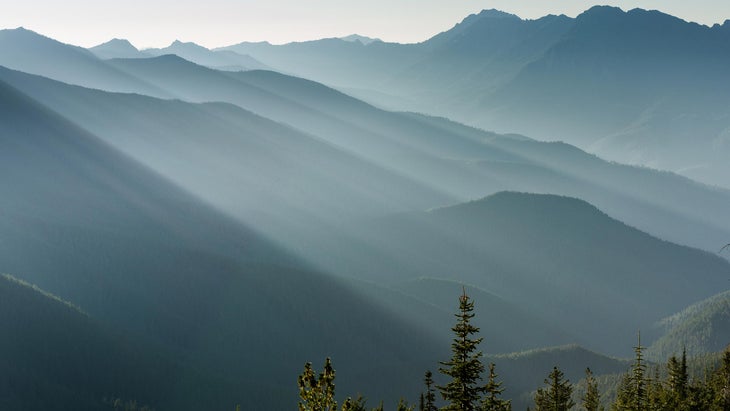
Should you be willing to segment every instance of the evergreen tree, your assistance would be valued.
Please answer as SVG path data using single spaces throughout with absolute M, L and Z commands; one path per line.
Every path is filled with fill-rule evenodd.
M 635 355 L 635 361 L 630 371 L 622 380 L 617 393 L 617 397 L 612 407 L 612 411 L 648 411 L 648 407 L 649 401 L 647 389 L 646 366 L 643 356 L 643 352 L 644 348 L 641 344 L 640 333 L 638 339 L 638 345 L 634 347 Z
M 408 402 L 401 398 L 398 403 L 396 409 L 398 411 L 413 411 L 414 407 L 409 405 Z
M 674 355 L 671 356 L 667 363 L 667 389 L 664 396 L 663 401 L 666 408 L 678 411 L 690 410 L 690 402 L 688 397 L 689 391 L 689 379 L 686 358 L 686 350 L 683 350 L 681 360 Z
M 425 403 L 424 401 L 423 411 L 436 411 L 438 410 L 435 404 L 436 397 L 434 388 L 433 383 L 432 375 L 431 371 L 425 371 L 424 381 L 426 388 L 426 392 L 424 397 Z
M 615 400 L 611 408 L 612 411 L 628 411 L 632 410 L 633 392 L 633 387 L 631 381 L 630 374 L 627 373 L 622 376 L 617 389 L 617 395 Z
M 573 387 L 567 379 L 564 379 L 564 374 L 556 367 L 554 367 L 548 378 L 544 380 L 547 387 L 538 389 L 534 399 L 536 411 L 567 411 L 576 404 L 572 399 Z
M 317 377 L 310 362 L 306 363 L 304 371 L 298 378 L 299 393 L 300 399 L 298 406 L 300 411 L 337 411 L 337 403 L 334 397 L 335 393 L 335 387 L 334 383 L 335 375 L 335 371 L 332 367 L 330 358 L 326 358 L 323 372 Z
M 646 380 L 647 401 L 645 409 L 649 411 L 664 411 L 668 406 L 668 400 L 671 396 L 665 388 L 662 380 L 660 377 L 660 370 L 658 365 L 654 369 L 654 377 Z M 676 408 L 670 408 L 666 411 L 678 411 Z
M 449 411 L 477 411 L 479 401 L 484 388 L 479 384 L 484 367 L 481 361 L 482 353 L 476 348 L 483 339 L 472 337 L 479 332 L 479 328 L 472 325 L 470 321 L 473 317 L 474 304 L 469 298 L 464 291 L 459 300 L 459 311 L 456 315 L 457 323 L 452 329 L 455 335 L 452 344 L 452 357 L 450 361 L 439 363 L 445 367 L 439 369 L 439 371 L 452 379 L 446 385 L 437 387 L 447 404 L 442 410 Z
M 585 394 L 582 398 L 582 405 L 585 411 L 596 411 L 603 410 L 600 404 L 600 395 L 598 389 L 598 384 L 590 368 L 586 368 L 585 372 L 586 374 L 586 390 Z
M 634 347 L 635 355 L 635 362 L 633 367 L 631 380 L 633 387 L 633 395 L 634 393 L 633 406 L 635 411 L 643 411 L 647 409 L 648 400 L 646 387 L 647 383 L 645 375 L 646 373 L 646 365 L 643 356 L 643 352 L 644 348 L 641 344 L 640 332 L 638 338 L 638 343 L 636 347 Z
M 724 411 L 730 411 L 730 345 L 725 351 L 723 355 L 719 369 L 715 372 L 711 382 L 714 393 L 713 405 L 717 410 Z
M 502 382 L 497 382 L 497 375 L 495 371 L 495 363 L 489 363 L 489 374 L 487 383 L 484 388 L 485 397 L 482 399 L 481 410 L 484 411 L 511 411 L 511 401 L 499 398 L 504 390 L 502 387 Z

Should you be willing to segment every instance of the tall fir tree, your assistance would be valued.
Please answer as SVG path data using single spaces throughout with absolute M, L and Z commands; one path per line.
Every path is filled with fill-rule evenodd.
M 586 376 L 586 391 L 583 397 L 581 398 L 582 402 L 582 406 L 585 411 L 601 411 L 604 409 L 600 404 L 600 396 L 598 388 L 598 384 L 590 368 L 586 368 L 585 372 Z
M 630 373 L 625 373 L 627 374 L 622 375 L 617 389 L 616 397 L 611 407 L 611 411 L 628 411 L 632 410 L 633 392 L 633 388 Z
M 443 367 L 438 370 L 451 379 L 445 386 L 437 386 L 443 398 L 448 404 L 440 409 L 447 411 L 476 411 L 484 388 L 480 385 L 481 374 L 484 370 L 484 366 L 481 361 L 482 352 L 478 350 L 478 346 L 482 339 L 474 336 L 479 332 L 479 328 L 470 323 L 473 316 L 474 304 L 464 290 L 459 300 L 459 311 L 456 315 L 457 323 L 452 329 L 455 335 L 452 344 L 452 360 L 440 363 Z
M 634 393 L 634 397 L 633 404 L 635 411 L 646 411 L 648 402 L 647 389 L 647 383 L 645 375 L 646 373 L 646 365 L 643 356 L 643 352 L 644 348 L 641 344 L 641 337 L 639 332 L 638 337 L 638 343 L 636 347 L 634 347 L 635 355 L 635 362 L 632 371 L 632 382 Z
M 680 360 L 673 354 L 667 362 L 667 386 L 663 401 L 663 407 L 678 411 L 689 411 L 691 407 L 690 402 L 688 397 L 689 393 L 689 378 L 687 366 L 686 351 L 684 349 Z
M 573 388 L 569 381 L 564 378 L 564 373 L 557 368 L 559 367 L 554 367 L 552 371 L 544 382 L 548 386 L 543 388 L 539 388 L 535 395 L 535 411 L 567 411 L 572 407 L 576 405 L 572 398 Z
M 504 390 L 502 387 L 502 382 L 497 380 L 498 376 L 495 371 L 495 363 L 489 363 L 489 370 L 488 381 L 484 388 L 484 396 L 481 405 L 481 411 L 511 411 L 511 401 L 499 398 Z
M 648 411 L 649 399 L 647 388 L 648 382 L 646 376 L 646 364 L 644 360 L 643 353 L 644 348 L 641 344 L 640 332 L 638 335 L 638 345 L 634 348 L 635 356 L 635 360 L 630 371 L 623 377 L 617 393 L 616 399 L 611 409 L 614 411 Z
M 424 383 L 426 387 L 426 391 L 424 396 L 424 400 L 423 411 L 439 411 L 435 404 L 436 398 L 434 387 L 434 384 L 431 370 L 426 370 L 424 377 Z

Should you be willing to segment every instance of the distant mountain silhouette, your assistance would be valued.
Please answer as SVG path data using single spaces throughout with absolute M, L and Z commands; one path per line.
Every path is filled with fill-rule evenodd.
M 339 38 L 346 41 L 354 42 L 358 42 L 364 45 L 366 45 L 370 44 L 374 42 L 379 42 L 383 41 L 377 38 L 373 38 L 356 34 L 353 34 Z
M 158 56 L 169 54 L 176 55 L 186 60 L 208 67 L 229 71 L 236 71 L 262 69 L 270 69 L 270 67 L 264 64 L 247 54 L 241 54 L 231 51 L 212 51 L 204 47 L 191 42 L 183 42 L 176 40 L 169 47 L 158 49 L 147 49 L 143 51 L 149 55 Z
M 661 12 L 636 9 L 626 12 L 614 7 L 597 6 L 576 17 L 548 16 L 534 20 L 525 20 L 491 9 L 469 16 L 453 28 L 419 44 L 401 45 L 384 43 L 361 47 L 342 45 L 326 40 L 277 46 L 266 44 L 240 44 L 225 48 L 248 53 L 289 73 L 347 89 L 389 108 L 447 116 L 455 120 L 501 132 L 515 132 L 546 140 L 563 140 L 609 159 L 674 171 L 707 183 L 730 187 L 725 177 L 730 171 L 726 159 L 730 154 L 727 136 L 730 74 L 730 23 L 709 27 L 687 22 Z
M 129 92 L 134 92 L 162 97 L 170 96 L 155 87 L 109 66 L 86 49 L 61 43 L 57 41 L 22 28 L 12 30 L 0 30 L 0 65 L 25 72 L 49 77 L 72 84 L 76 84 L 99 89 Z
M 141 52 L 128 41 L 129 40 L 115 38 L 109 41 L 91 48 L 88 50 L 101 59 L 124 58 L 144 58 L 152 56 L 145 52 Z

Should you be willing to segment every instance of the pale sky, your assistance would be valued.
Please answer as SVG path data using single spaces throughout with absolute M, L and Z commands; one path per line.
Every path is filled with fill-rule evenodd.
M 268 0 L 54 0 L 0 0 L 0 28 L 14 28 L 22 26 L 66 43 L 87 47 L 96 45 L 115 37 L 128 39 L 139 48 L 166 46 L 174 40 L 192 41 L 210 48 L 234 44 L 243 41 L 267 41 L 276 43 L 342 36 L 355 33 L 397 42 L 419 42 L 450 28 L 469 14 L 492 8 L 506 11 L 527 19 L 533 19 L 549 14 L 564 14 L 573 17 L 595 4 L 610 4 L 626 10 L 634 8 L 657 9 L 687 20 L 709 25 L 730 19 L 730 0 L 626 0 L 622 1 L 546 0 Z

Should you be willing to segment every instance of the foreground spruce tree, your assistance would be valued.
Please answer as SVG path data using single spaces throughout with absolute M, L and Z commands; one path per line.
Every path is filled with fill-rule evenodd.
M 502 382 L 498 381 L 494 363 L 490 363 L 489 370 L 488 381 L 484 388 L 484 397 L 481 404 L 481 411 L 511 411 L 511 401 L 499 398 L 504 390 L 502 387 Z
M 575 405 L 572 396 L 573 388 L 569 381 L 564 378 L 564 373 L 554 366 L 553 370 L 545 381 L 547 387 L 538 389 L 535 395 L 535 411 L 567 411 Z
M 337 403 L 335 399 L 335 387 L 334 383 L 335 375 L 335 371 L 332 366 L 330 358 L 326 358 L 323 372 L 317 377 L 311 363 L 306 363 L 304 371 L 298 378 L 298 383 L 300 399 L 298 406 L 299 411 L 337 411 Z
M 432 375 L 431 371 L 426 371 L 424 378 L 424 383 L 426 387 L 426 392 L 424 396 L 422 393 L 423 405 L 420 409 L 422 411 L 436 411 L 438 410 L 435 404 L 435 392 L 433 386 L 433 382 Z
M 600 404 L 600 395 L 598 389 L 598 384 L 590 368 L 586 368 L 585 372 L 586 374 L 586 391 L 582 399 L 582 405 L 585 411 L 598 411 L 603 409 Z
M 623 377 L 621 384 L 618 389 L 616 400 L 612 407 L 612 411 L 648 411 L 650 402 L 647 387 L 649 382 L 646 376 L 646 365 L 643 356 L 643 352 L 644 348 L 641 344 L 640 333 L 638 339 L 638 345 L 634 347 L 635 355 L 635 361 L 630 372 Z
M 452 357 L 450 361 L 439 363 L 445 367 L 438 369 L 443 374 L 451 378 L 445 386 L 437 386 L 444 400 L 447 401 L 447 405 L 441 409 L 447 411 L 474 411 L 478 410 L 480 398 L 484 388 L 480 383 L 484 366 L 481 361 L 482 353 L 476 346 L 483 340 L 474 336 L 479 332 L 479 328 L 472 325 L 470 321 L 473 317 L 474 304 L 464 290 L 459 300 L 459 311 L 456 315 L 457 323 L 452 329 L 455 335 L 452 344 Z

